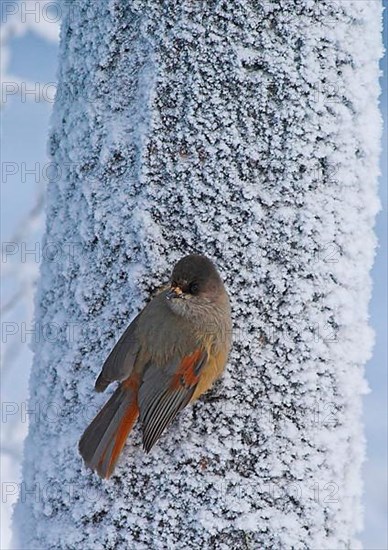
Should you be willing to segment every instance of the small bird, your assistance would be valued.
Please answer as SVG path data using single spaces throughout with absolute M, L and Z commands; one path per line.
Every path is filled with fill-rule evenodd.
M 142 428 L 143 448 L 147 453 L 183 408 L 204 393 L 222 373 L 225 367 L 231 345 L 232 325 L 229 298 L 217 269 L 209 258 L 201 255 L 190 255 L 181 259 L 174 267 L 168 287 L 156 294 L 127 328 L 110 353 L 95 384 L 96 391 L 103 392 L 112 381 L 119 381 L 119 385 L 111 397 L 84 432 L 79 443 L 79 451 L 87 466 L 96 471 L 101 478 L 109 478 L 113 472 L 128 435 L 139 416 Z

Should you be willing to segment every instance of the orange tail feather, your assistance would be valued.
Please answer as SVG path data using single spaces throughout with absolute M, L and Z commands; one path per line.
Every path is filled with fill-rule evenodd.
M 85 431 L 79 443 L 79 451 L 85 462 L 88 466 L 94 470 L 103 478 L 109 478 L 113 472 L 118 459 L 126 441 L 128 435 L 135 423 L 139 414 L 139 410 L 137 400 L 137 393 L 138 385 L 135 380 L 128 379 L 119 386 L 112 396 Z

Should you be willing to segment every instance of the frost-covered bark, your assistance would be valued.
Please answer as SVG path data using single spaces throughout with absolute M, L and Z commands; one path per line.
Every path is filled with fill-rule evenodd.
M 31 382 L 31 424 L 25 448 L 24 480 L 14 522 L 17 548 L 105 549 L 128 548 L 310 549 L 357 548 L 360 525 L 360 466 L 364 452 L 360 417 L 364 362 L 369 358 L 373 337 L 368 326 L 369 274 L 376 242 L 372 228 L 377 207 L 376 188 L 380 119 L 377 108 L 381 5 L 375 1 L 234 2 L 83 0 L 74 4 L 63 20 L 58 94 L 50 140 L 51 158 L 60 167 L 48 190 L 46 242 L 59 245 L 44 256 L 36 313 L 43 333 L 37 344 Z M 107 397 L 94 394 L 93 383 L 109 350 L 154 287 L 165 281 L 174 261 L 190 251 L 204 252 L 216 260 L 232 295 L 235 331 L 233 352 L 226 375 L 213 391 L 182 413 L 149 456 L 142 453 L 138 429 L 130 438 L 113 479 L 104 482 L 84 468 L 76 444 L 88 421 Z

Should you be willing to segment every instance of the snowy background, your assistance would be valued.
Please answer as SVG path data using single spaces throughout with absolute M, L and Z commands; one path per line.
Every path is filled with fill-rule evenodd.
M 52 2 L 40 2 L 40 12 L 35 2 L 24 2 L 24 11 L 14 2 L 3 2 L 1 6 L 2 78 L 2 129 L 4 139 L 2 145 L 2 273 L 2 434 L 2 516 L 1 549 L 9 548 L 9 520 L 18 492 L 22 443 L 27 430 L 28 412 L 26 408 L 28 378 L 31 361 L 30 342 L 36 336 L 31 332 L 34 286 L 42 256 L 47 252 L 39 245 L 44 224 L 43 211 L 43 195 L 49 172 L 53 170 L 46 156 L 47 133 L 55 86 L 56 62 L 60 12 Z M 387 83 L 385 74 L 381 104 L 385 123 L 380 194 L 383 209 L 378 217 L 376 228 L 380 244 L 373 272 L 374 292 L 370 309 L 372 322 L 376 335 L 374 355 L 367 367 L 367 376 L 371 390 L 364 402 L 364 415 L 368 447 L 368 459 L 364 467 L 365 497 L 365 529 L 363 540 L 365 550 L 388 549 L 386 517 L 387 513 L 386 491 L 387 481 L 386 467 L 387 455 L 387 371 L 386 366 L 387 298 L 386 289 L 387 267 L 386 253 L 387 247 L 387 154 Z M 385 45 L 388 40 L 385 25 Z

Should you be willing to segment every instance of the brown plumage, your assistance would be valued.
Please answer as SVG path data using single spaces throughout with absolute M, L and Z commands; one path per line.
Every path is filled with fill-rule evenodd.
M 174 268 L 168 288 L 155 296 L 132 322 L 109 354 L 95 385 L 96 391 L 104 391 L 111 382 L 119 380 L 119 386 L 106 404 L 87 428 L 79 443 L 79 450 L 86 464 L 102 477 L 110 477 L 129 433 L 139 416 L 142 425 L 144 450 L 148 452 L 180 411 L 189 403 L 194 401 L 213 384 L 223 371 L 227 360 L 231 342 L 231 320 L 229 299 L 221 279 L 213 263 L 206 256 L 190 255 L 180 260 Z

